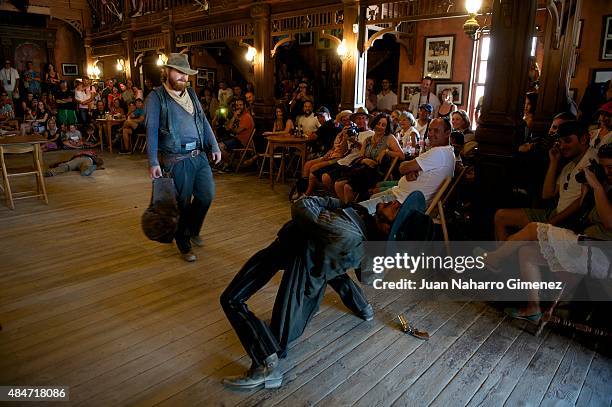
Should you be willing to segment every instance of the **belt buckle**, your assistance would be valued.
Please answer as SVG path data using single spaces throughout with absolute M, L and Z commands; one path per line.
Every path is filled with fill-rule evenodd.
M 190 150 L 189 154 L 192 158 L 198 156 L 200 152 L 198 149 L 195 149 L 191 151 Z

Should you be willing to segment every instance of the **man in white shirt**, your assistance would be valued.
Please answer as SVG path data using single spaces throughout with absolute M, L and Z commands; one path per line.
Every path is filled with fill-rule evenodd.
M 398 200 L 401 204 L 413 191 L 421 191 L 424 195 L 427 203 L 429 203 L 441 185 L 447 177 L 453 177 L 455 166 L 455 159 L 453 148 L 449 143 L 451 128 L 450 122 L 446 119 L 436 119 L 431 122 L 429 129 L 430 149 L 412 160 L 403 162 L 399 168 L 403 175 L 396 186 L 374 195 L 369 200 L 359 203 L 367 208 L 370 213 L 375 213 L 377 204 Z
M 12 99 L 18 99 L 19 97 L 17 93 L 15 92 L 18 88 L 19 80 L 20 77 L 18 72 L 15 68 L 11 67 L 11 61 L 7 59 L 5 62 L 4 68 L 0 70 L 0 79 L 2 86 L 3 90 L 7 92 L 8 97 Z
M 305 100 L 303 106 L 303 114 L 297 117 L 296 126 L 297 129 L 302 131 L 304 135 L 308 137 L 315 133 L 320 126 L 320 124 L 317 118 L 313 113 L 313 103 L 309 100 Z
M 549 150 L 549 157 L 550 161 L 544 182 L 542 193 L 542 198 L 546 200 L 558 197 L 558 202 L 556 208 L 552 210 L 546 209 L 519 208 L 505 209 L 499 209 L 495 215 L 495 226 L 496 240 L 501 241 L 507 240 L 511 229 L 521 229 L 531 222 L 540 222 L 558 225 L 565 221 L 580 209 L 581 185 L 576 179 L 576 174 L 589 165 L 590 159 L 596 159 L 596 150 L 588 146 L 589 137 L 586 128 L 577 121 L 567 121 L 560 124 L 556 135 L 558 142 Z M 569 161 L 563 168 L 558 176 L 556 176 L 561 157 Z
M 219 106 L 225 107 L 229 107 L 233 97 L 233 93 L 232 89 L 228 88 L 227 87 L 225 82 L 221 81 L 219 83 L 219 87 L 218 96 Z
M 612 100 L 602 105 L 599 110 L 599 128 L 591 131 L 591 139 L 589 145 L 597 150 L 603 145 L 608 144 L 612 142 Z
M 377 96 L 377 108 L 379 111 L 390 112 L 392 111 L 394 106 L 398 104 L 398 99 L 396 94 L 391 90 L 390 86 L 390 82 L 387 78 L 382 81 L 382 88 L 381 92 Z
M 440 102 L 437 96 L 433 93 L 431 91 L 433 85 L 433 81 L 431 77 L 427 76 L 422 79 L 420 88 L 421 92 L 412 96 L 410 102 L 409 109 L 416 118 L 417 116 L 419 107 L 424 104 L 428 104 L 432 106 L 433 112 L 437 112 Z

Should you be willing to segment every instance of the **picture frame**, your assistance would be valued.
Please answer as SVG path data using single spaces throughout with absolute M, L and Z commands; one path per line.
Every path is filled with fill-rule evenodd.
M 61 66 L 62 76 L 78 76 L 79 74 L 79 65 L 75 63 L 62 63 Z
M 208 80 L 212 80 L 214 84 L 216 77 L 216 69 L 214 68 L 197 68 L 196 82 L 195 82 L 198 87 L 203 87 L 207 86 L 207 84 Z
M 451 89 L 453 96 L 452 102 L 458 106 L 463 104 L 464 82 L 444 82 L 442 83 L 437 83 L 435 87 L 435 94 L 439 97 L 441 102 L 442 102 L 441 98 L 441 94 L 444 89 Z
M 612 15 L 607 15 L 603 17 L 602 32 L 600 54 L 600 60 L 605 61 L 612 60 Z
M 578 25 L 575 37 L 574 44 L 576 48 L 580 48 L 581 47 L 582 37 L 582 33 L 583 29 L 584 19 L 580 19 L 578 22 Z
M 423 77 L 428 76 L 434 79 L 444 79 L 448 80 L 452 79 L 455 35 L 449 35 L 425 38 L 424 56 Z
M 601 69 L 592 69 L 591 72 L 591 84 L 605 84 L 608 80 L 612 80 L 612 69 L 607 69 L 603 68 Z
M 199 77 L 199 75 L 196 79 L 196 83 L 197 87 L 206 87 L 207 85 L 207 79 L 204 77 Z
M 303 32 L 298 34 L 298 44 L 301 45 L 312 45 L 313 43 L 313 33 L 311 32 Z
M 421 83 L 419 82 L 401 82 L 399 91 L 400 99 L 400 104 L 409 104 L 412 97 L 415 93 L 420 93 L 420 89 Z

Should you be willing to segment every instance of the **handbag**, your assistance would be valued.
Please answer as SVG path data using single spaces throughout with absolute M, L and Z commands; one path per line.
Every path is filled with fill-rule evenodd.
M 163 177 L 161 178 L 156 178 L 152 180 L 152 194 L 150 204 L 143 214 L 141 220 L 142 229 L 145 235 L 151 240 L 163 243 L 172 243 L 178 226 L 179 212 L 176 196 L 177 196 L 176 189 L 172 178 Z

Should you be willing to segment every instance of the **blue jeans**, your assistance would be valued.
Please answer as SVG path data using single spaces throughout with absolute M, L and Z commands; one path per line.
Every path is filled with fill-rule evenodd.
M 190 237 L 199 235 L 202 226 L 215 194 L 215 189 L 213 175 L 206 154 L 203 153 L 195 157 L 186 158 L 170 166 L 164 165 L 164 170 L 171 172 L 177 192 L 177 204 L 180 212 L 177 231 L 175 237 L 175 241 L 181 253 L 188 253 L 191 249 Z

